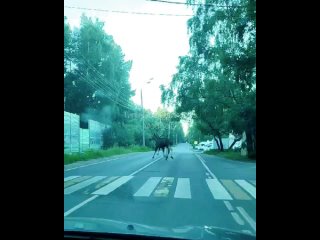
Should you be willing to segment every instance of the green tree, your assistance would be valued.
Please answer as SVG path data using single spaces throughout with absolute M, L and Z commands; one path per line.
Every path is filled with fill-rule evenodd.
M 74 113 L 79 114 L 84 122 L 90 119 L 98 121 L 108 126 L 104 134 L 104 147 L 110 147 L 114 145 L 125 146 L 135 144 L 135 137 L 137 133 L 136 122 L 130 117 L 138 111 L 138 107 L 133 104 L 130 98 L 134 95 L 129 82 L 129 74 L 132 65 L 132 61 L 126 61 L 120 46 L 115 43 L 112 36 L 108 34 L 104 31 L 104 23 L 98 20 L 82 15 L 80 27 L 71 30 L 65 17 L 65 50 L 64 54 L 65 64 L 64 92 L 65 102 L 65 110 Z
M 67 71 L 67 67 L 68 61 L 67 54 L 69 54 L 71 50 L 71 30 L 69 24 L 67 23 L 67 19 L 68 18 L 64 17 L 64 73 L 68 72 Z
M 189 19 L 188 24 L 190 35 L 190 53 L 186 56 L 181 57 L 177 71 L 168 88 L 162 88 L 162 101 L 174 105 L 178 113 L 191 112 L 198 128 L 204 134 L 212 134 L 218 145 L 220 150 L 223 151 L 222 136 L 232 132 L 239 137 L 244 130 L 248 136 L 247 140 L 248 152 L 253 152 L 255 148 L 255 112 L 256 56 L 255 43 L 256 35 L 255 4 L 255 0 L 234 0 L 230 1 L 218 0 L 207 0 L 204 5 L 194 6 L 195 15 Z M 188 3 L 195 3 L 195 1 L 188 1 Z
M 114 111 L 124 113 L 123 108 L 127 107 L 131 105 L 130 98 L 133 94 L 128 80 L 132 62 L 123 60 L 125 59 L 120 47 L 113 41 L 113 37 L 104 32 L 104 23 L 96 19 L 95 21 L 88 17 L 82 14 L 80 28 L 73 31 L 72 38 L 72 43 L 74 50 L 73 55 L 65 51 L 65 58 L 72 59 L 74 67 L 72 72 L 73 76 L 66 76 L 65 81 L 65 85 L 69 87 L 69 91 L 65 91 L 66 94 L 77 90 L 83 94 L 74 98 L 71 96 L 66 96 L 67 100 L 68 111 L 80 114 L 84 112 L 88 109 L 96 109 L 102 114 L 102 109 L 106 106 L 112 105 L 116 108 L 121 108 Z M 120 116 L 115 116 L 118 121 Z

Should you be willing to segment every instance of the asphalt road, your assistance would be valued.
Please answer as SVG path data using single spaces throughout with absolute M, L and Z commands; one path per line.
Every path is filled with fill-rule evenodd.
M 169 228 L 188 225 L 201 226 L 213 226 L 255 234 L 256 230 L 256 164 L 252 163 L 229 160 L 194 152 L 188 144 L 184 143 L 175 147 L 173 151 L 173 159 L 164 160 L 161 153 L 152 160 L 153 152 L 131 154 L 102 160 L 87 162 L 83 165 L 76 164 L 72 166 L 67 166 L 64 171 L 64 217 L 85 217 L 109 219 Z

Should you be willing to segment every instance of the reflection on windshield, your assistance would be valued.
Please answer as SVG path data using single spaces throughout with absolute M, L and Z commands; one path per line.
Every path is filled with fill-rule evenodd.
M 70 0 L 65 2 L 64 35 L 64 204 L 65 230 L 129 233 L 133 231 L 143 235 L 191 238 L 207 235 L 237 239 L 239 234 L 251 237 L 256 235 L 256 33 L 256 0 L 248 0 L 164 1 L 126 0 L 116 1 L 108 0 L 82 1 Z

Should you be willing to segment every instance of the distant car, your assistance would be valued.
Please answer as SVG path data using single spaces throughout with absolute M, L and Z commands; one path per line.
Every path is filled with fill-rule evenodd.
M 202 146 L 200 142 L 199 144 L 195 146 L 195 149 L 200 150 L 202 149 L 200 149 Z
M 195 149 L 200 150 L 206 151 L 210 149 L 208 143 L 206 142 L 200 142 L 195 148 Z
M 214 149 L 214 145 L 211 141 L 211 143 L 208 143 L 207 146 L 208 149 L 206 150 L 213 150 Z

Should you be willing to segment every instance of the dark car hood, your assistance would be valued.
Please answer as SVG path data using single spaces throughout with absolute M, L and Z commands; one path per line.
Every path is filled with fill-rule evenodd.
M 95 218 L 71 217 L 64 217 L 64 231 L 102 232 L 113 233 L 130 234 L 151 236 L 168 237 L 184 239 L 198 239 L 225 240 L 252 239 L 256 239 L 255 235 L 250 235 L 245 233 L 233 231 L 226 229 L 210 226 L 193 226 L 189 225 L 185 226 L 170 228 L 160 227 L 156 226 L 152 226 L 136 223 L 119 221 L 106 219 Z

